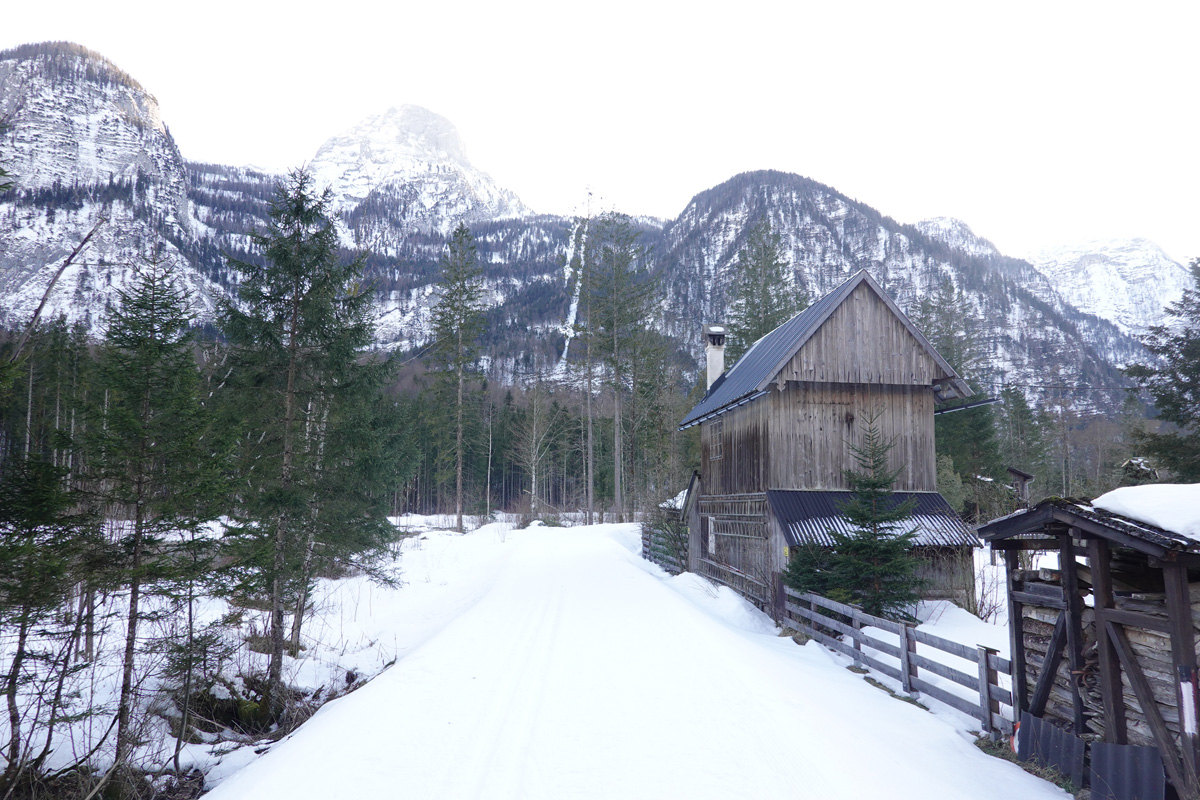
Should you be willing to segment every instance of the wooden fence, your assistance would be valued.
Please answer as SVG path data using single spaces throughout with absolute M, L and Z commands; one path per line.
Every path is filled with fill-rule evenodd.
M 913 697 L 924 694 L 979 720 L 985 733 L 994 738 L 1014 732 L 1012 722 L 1001 713 L 1000 704 L 1012 706 L 1012 693 L 999 685 L 999 674 L 1010 674 L 1010 661 L 997 655 L 995 650 L 981 646 L 970 647 L 918 630 L 911 624 L 892 621 L 867 614 L 857 607 L 836 602 L 815 594 L 801 594 L 786 586 L 785 614 L 802 632 L 828 647 L 853 658 L 856 664 L 865 665 L 900 682 L 905 692 Z M 947 653 L 976 664 L 975 672 L 965 672 L 927 657 L 918 650 L 919 646 Z M 973 690 L 979 699 L 973 701 L 929 682 L 921 674 L 922 670 Z M 897 644 L 882 641 L 863 631 L 862 627 L 874 627 L 897 635 Z M 899 667 L 863 651 L 863 646 L 898 659 Z
M 642 523 L 642 557 L 657 564 L 671 574 L 678 574 L 687 570 L 688 544 L 686 525 L 676 524 L 671 520 L 652 519 Z

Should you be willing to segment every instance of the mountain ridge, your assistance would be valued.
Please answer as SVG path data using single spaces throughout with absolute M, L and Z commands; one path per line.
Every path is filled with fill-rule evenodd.
M 767 218 L 784 241 L 795 285 L 816 297 L 858 269 L 867 268 L 907 311 L 946 281 L 965 293 L 973 311 L 986 320 L 987 381 L 1036 383 L 1052 371 L 1114 388 L 1124 384 L 1115 367 L 1146 355 L 1127 330 L 1076 308 L 1044 273 L 1029 262 L 1005 256 L 961 221 L 943 217 L 906 225 L 813 179 L 776 170 L 742 173 L 696 194 L 675 219 L 638 223 L 662 279 L 662 318 L 654 324 L 678 346 L 681 356 L 698 364 L 700 324 L 723 318 L 736 255 L 752 225 Z M 129 265 L 156 247 L 178 263 L 179 274 L 197 296 L 201 322 L 211 322 L 216 299 L 236 291 L 224 255 L 254 260 L 249 231 L 263 228 L 278 175 L 247 168 L 183 161 L 149 94 L 127 95 L 141 84 L 107 76 L 106 60 L 89 69 L 90 50 L 54 47 L 50 56 L 31 45 L 21 58 L 0 58 L 0 76 L 44 67 L 31 101 L 38 114 L 15 120 L 23 132 L 6 137 L 22 154 L 13 171 L 32 157 L 28 143 L 46 136 L 77 142 L 77 151 L 110 147 L 105 154 L 128 179 L 108 179 L 68 158 L 37 154 L 57 176 L 38 198 L 25 188 L 0 200 L 0 246 L 22 248 L 17 258 L 0 257 L 0 324 L 18 325 L 44 281 L 34 280 L 77 242 L 87 220 L 103 212 L 113 217 L 86 265 L 57 288 L 50 311 L 93 326 L 129 278 Z M 465 146 L 451 122 L 418 106 L 401 106 L 373 116 L 322 144 L 311 167 L 333 190 L 342 242 L 348 251 L 366 249 L 380 317 L 378 342 L 383 347 L 414 348 L 426 340 L 440 255 L 451 226 L 465 220 L 475 232 L 490 300 L 487 361 L 501 379 L 562 354 L 571 324 L 574 239 L 579 219 L 534 213 L 467 161 Z M 51 86 L 77 114 L 58 114 L 44 102 Z M 16 103 L 14 83 L 0 80 L 0 109 Z M 127 121 L 129 105 L 146 111 Z

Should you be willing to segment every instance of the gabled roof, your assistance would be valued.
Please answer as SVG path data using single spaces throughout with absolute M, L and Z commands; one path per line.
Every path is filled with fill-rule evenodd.
M 766 392 L 770 383 L 796 353 L 834 312 L 861 284 L 866 283 L 897 317 L 947 376 L 946 382 L 953 388 L 952 395 L 966 397 L 973 394 L 949 364 L 943 359 L 865 269 L 861 270 L 832 291 L 785 323 L 761 338 L 714 384 L 702 400 L 680 423 L 681 430 L 757 398 Z
M 767 490 L 767 499 L 773 515 L 780 525 L 789 546 L 809 544 L 831 547 L 836 543 L 829 533 L 832 529 L 843 534 L 852 534 L 853 530 L 840 510 L 854 496 L 851 491 L 809 490 Z M 891 496 L 895 505 L 904 502 L 911 497 L 916 501 L 911 521 L 902 530 L 916 529 L 915 546 L 937 547 L 980 546 L 979 539 L 952 509 L 944 498 L 938 492 L 896 492 Z
M 1200 552 L 1200 542 L 1181 534 L 1094 507 L 1088 501 L 1069 498 L 1048 498 L 1030 509 L 1020 511 L 991 521 L 979 528 L 979 536 L 987 542 L 1024 537 L 1030 534 L 1044 534 L 1047 529 L 1057 530 L 1070 526 L 1155 557 L 1161 557 L 1170 551 Z

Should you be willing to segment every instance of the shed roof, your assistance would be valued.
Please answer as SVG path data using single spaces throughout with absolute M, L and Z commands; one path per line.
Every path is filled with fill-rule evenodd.
M 1023 537 L 1032 534 L 1045 532 L 1048 527 L 1076 527 L 1088 533 L 1154 556 L 1160 556 L 1170 551 L 1200 552 L 1200 542 L 1185 535 L 1094 507 L 1089 501 L 1069 498 L 1047 498 L 1032 508 L 993 520 L 979 528 L 979 537 L 989 542 Z
M 766 392 L 770 383 L 793 356 L 860 284 L 866 283 L 899 319 L 945 373 L 949 397 L 967 397 L 973 393 L 864 268 L 816 302 L 754 343 L 750 348 L 710 389 L 702 400 L 685 417 L 679 425 L 681 430 L 755 399 Z
M 843 534 L 853 534 L 853 529 L 840 511 L 853 495 L 851 491 L 813 490 L 776 490 L 767 491 L 767 498 L 773 515 L 779 523 L 790 546 L 813 544 L 833 547 L 835 543 L 829 532 L 833 530 Z M 979 546 L 979 540 L 938 492 L 895 492 L 892 496 L 896 505 L 911 497 L 917 500 L 911 524 L 916 530 L 915 545 L 948 547 Z

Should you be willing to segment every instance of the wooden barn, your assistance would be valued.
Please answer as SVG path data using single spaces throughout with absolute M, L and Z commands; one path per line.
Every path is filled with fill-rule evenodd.
M 689 526 L 689 569 L 737 590 L 764 608 L 781 604 L 781 576 L 791 548 L 810 543 L 828 544 L 828 530 L 846 526 L 838 510 L 850 494 L 844 472 L 857 466 L 851 447 L 860 445 L 864 420 L 874 417 L 882 435 L 893 443 L 890 467 L 902 469 L 895 490 L 917 498 L 917 543 L 931 594 L 965 599 L 974 591 L 972 551 L 979 541 L 937 492 L 933 410 L 937 402 L 971 395 L 966 385 L 865 269 L 757 342 L 726 373 L 722 369 L 725 328 L 706 325 L 710 387 L 702 400 L 680 423 L 680 429 L 701 426 L 701 468 L 690 487 L 684 510 Z
M 1022 725 L 1023 749 L 1068 773 L 1083 774 L 1085 756 L 1094 797 L 1136 796 L 1107 790 L 1112 785 L 1140 786 L 1137 797 L 1163 797 L 1164 775 L 1181 799 L 1200 800 L 1200 738 L 1197 734 L 1197 664 L 1200 624 L 1200 540 L 1072 499 L 1050 498 L 1029 509 L 991 522 L 980 529 L 980 536 L 1005 554 L 1012 657 L 1014 713 Z M 1021 567 L 1021 551 L 1056 551 L 1060 568 L 1035 570 Z

